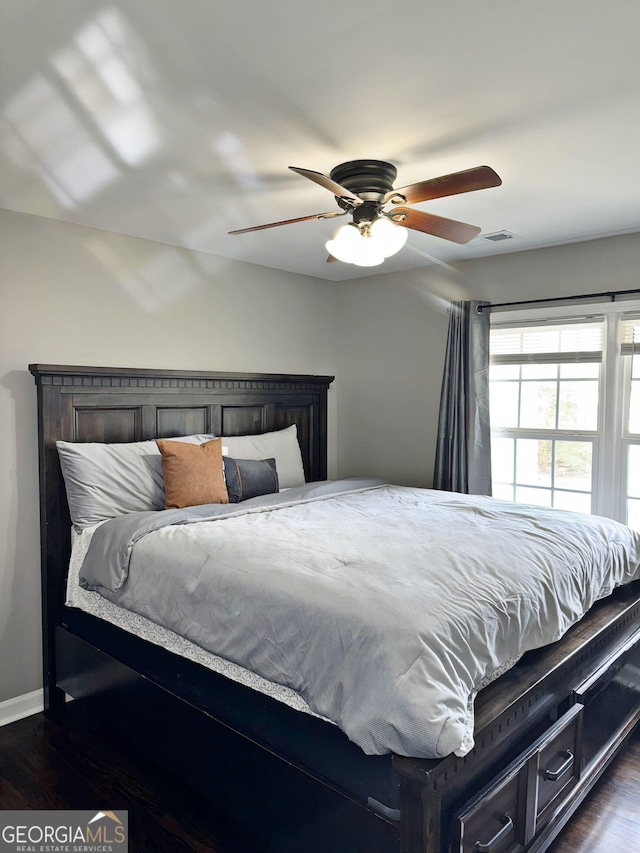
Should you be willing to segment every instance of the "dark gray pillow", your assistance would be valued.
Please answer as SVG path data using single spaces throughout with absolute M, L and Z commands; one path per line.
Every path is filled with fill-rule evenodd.
M 227 456 L 223 457 L 227 490 L 230 503 L 240 502 L 254 497 L 278 492 L 279 485 L 275 458 L 261 460 L 237 459 Z

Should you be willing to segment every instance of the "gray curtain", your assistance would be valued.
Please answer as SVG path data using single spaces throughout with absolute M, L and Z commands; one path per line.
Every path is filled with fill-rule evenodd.
M 434 488 L 471 494 L 491 494 L 491 469 L 489 403 L 489 306 L 479 313 L 477 309 L 481 301 L 451 302 L 447 346 L 441 396 L 434 478 Z

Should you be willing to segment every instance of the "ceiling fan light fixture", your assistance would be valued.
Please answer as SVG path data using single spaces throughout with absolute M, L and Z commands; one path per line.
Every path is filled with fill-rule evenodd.
M 350 223 L 340 228 L 332 239 L 325 244 L 329 253 L 338 260 L 360 266 L 376 266 L 383 263 L 384 259 L 391 256 L 400 250 L 406 241 L 407 237 L 407 230 L 392 223 L 387 220 L 380 218 L 372 224 L 367 223 L 360 226 Z
M 374 242 L 371 237 L 361 237 L 355 258 L 352 262 L 355 265 L 365 267 L 371 267 L 379 265 L 383 263 L 385 257 L 381 252 L 379 248 Z
M 353 263 L 358 251 L 358 244 L 361 239 L 359 230 L 353 224 L 347 224 L 338 229 L 332 240 L 327 241 L 326 248 L 329 253 L 338 260 L 347 263 Z
M 326 243 L 326 250 L 335 258 L 343 262 L 361 266 L 376 266 L 382 263 L 385 257 L 377 241 L 371 235 L 369 228 L 362 229 L 353 223 L 349 223 L 338 230 L 333 239 Z
M 387 219 L 381 217 L 372 224 L 370 230 L 371 238 L 375 240 L 377 246 L 385 258 L 390 257 L 400 251 L 406 242 L 408 235 L 407 229 L 401 226 L 394 224 Z

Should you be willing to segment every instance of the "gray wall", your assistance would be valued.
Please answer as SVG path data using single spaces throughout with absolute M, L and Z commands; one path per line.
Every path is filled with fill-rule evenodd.
M 339 469 L 342 474 L 371 473 L 401 484 L 430 486 L 432 481 L 441 379 L 448 325 L 447 306 L 451 300 L 476 299 L 498 302 L 640 288 L 640 233 L 518 253 L 505 254 L 456 264 L 455 272 L 436 266 L 421 270 L 373 277 L 342 283 L 339 293 Z
M 32 362 L 118 366 L 337 374 L 337 301 L 335 284 L 41 218 L 0 210 L 0 614 L 0 701 L 35 690 L 40 686 L 40 611 L 37 443 L 35 385 L 26 365 Z M 336 475 L 336 390 L 330 390 L 330 474 Z
M 536 250 L 490 257 L 459 264 L 461 282 L 470 298 L 501 302 L 633 289 L 640 289 L 640 233 L 637 233 Z
M 451 274 L 437 266 L 422 270 L 378 276 L 343 283 L 339 295 L 339 342 L 340 386 L 338 390 L 340 411 L 339 430 L 339 471 L 346 476 L 370 473 L 401 484 L 424 486 L 431 483 L 441 379 L 447 333 L 449 300 L 463 297 L 461 289 Z

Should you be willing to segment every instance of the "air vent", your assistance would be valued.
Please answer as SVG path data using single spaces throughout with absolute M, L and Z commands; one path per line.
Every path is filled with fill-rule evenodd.
M 493 232 L 494 233 L 480 235 L 481 239 L 488 240 L 492 242 L 500 242 L 505 240 L 509 240 L 517 237 L 519 235 L 504 230 Z

